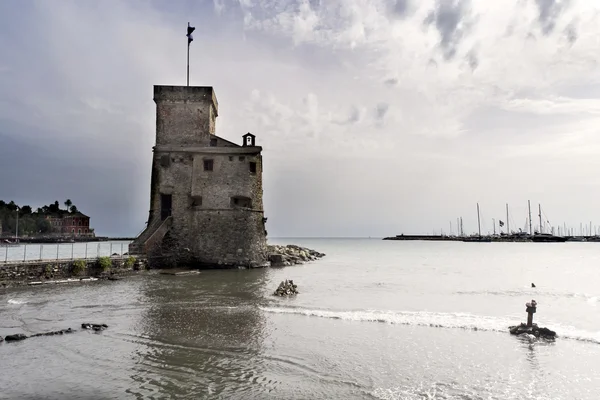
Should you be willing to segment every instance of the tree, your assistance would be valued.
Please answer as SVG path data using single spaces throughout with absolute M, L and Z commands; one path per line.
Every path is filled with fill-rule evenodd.
M 28 205 L 24 205 L 26 206 L 21 207 L 21 211 L 20 214 L 23 215 L 28 215 L 32 214 L 32 208 Z
M 70 212 L 73 213 L 77 213 L 78 211 L 77 207 L 74 205 L 73 204 L 70 208 Z
M 7 208 L 11 211 L 16 211 L 18 207 L 15 203 L 14 201 L 10 201 L 7 206 Z
M 60 209 L 58 200 L 57 202 L 56 200 L 53 205 L 52 203 L 48 208 L 50 213 L 59 213 Z
M 73 204 L 71 200 L 69 199 L 67 199 L 64 203 L 66 207 L 67 210 L 69 210 L 72 204 Z

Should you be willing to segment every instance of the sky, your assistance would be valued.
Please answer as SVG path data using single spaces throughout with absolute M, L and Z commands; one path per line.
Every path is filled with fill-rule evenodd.
M 456 219 L 462 216 L 465 233 L 477 232 L 477 203 L 481 206 L 482 232 L 493 231 L 493 219 L 506 221 L 506 207 L 509 203 L 511 229 L 525 228 L 530 199 L 535 226 L 539 203 L 546 223 L 579 229 L 580 224 L 600 226 L 600 50 L 600 2 L 592 0 L 206 0 L 168 2 L 157 0 L 48 1 L 0 0 L 0 198 L 35 207 L 69 198 L 90 218 L 97 235 L 136 236 L 148 218 L 152 148 L 155 138 L 155 105 L 152 100 L 153 85 L 186 85 L 187 22 L 196 27 L 190 50 L 190 85 L 214 87 L 219 103 L 216 135 L 241 144 L 241 135 L 252 132 L 263 149 L 264 208 L 270 237 L 376 237 L 416 233 L 456 232 Z

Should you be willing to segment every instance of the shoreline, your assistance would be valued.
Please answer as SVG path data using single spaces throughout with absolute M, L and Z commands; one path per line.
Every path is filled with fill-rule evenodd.
M 101 280 L 119 280 L 128 276 L 150 271 L 165 270 L 181 270 L 192 271 L 226 269 L 276 268 L 302 264 L 323 258 L 325 254 L 304 247 L 291 245 L 267 245 L 267 262 L 260 264 L 251 264 L 243 265 L 223 263 L 219 264 L 207 264 L 179 265 L 174 268 L 150 268 L 149 260 L 145 256 L 133 255 L 114 257 L 100 257 L 92 259 L 41 260 L 29 261 L 18 261 L 0 265 L 0 287 L 5 289 L 18 287 L 35 286 L 45 286 L 51 284 L 59 284 L 82 283 Z

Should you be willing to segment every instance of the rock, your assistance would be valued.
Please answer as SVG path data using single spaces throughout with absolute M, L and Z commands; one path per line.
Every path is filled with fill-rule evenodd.
M 294 284 L 292 280 L 284 280 L 286 281 L 282 281 L 274 293 L 275 296 L 281 296 L 279 297 L 288 296 L 299 294 L 299 292 L 297 289 L 297 285 Z
M 532 335 L 537 338 L 550 339 L 555 339 L 557 333 L 545 327 L 539 328 L 535 323 L 530 327 L 523 323 L 521 324 L 517 326 L 513 326 L 509 327 L 509 332 L 514 335 Z
M 98 324 L 82 323 L 81 327 L 84 329 L 88 330 L 91 329 L 95 331 L 100 331 L 105 329 L 108 328 L 108 325 L 104 324 Z
M 272 262 L 270 263 L 280 265 L 278 264 L 283 264 L 284 260 L 284 258 L 282 254 L 272 254 L 267 258 Z
M 314 250 L 294 245 L 288 245 L 284 246 L 278 245 L 270 245 L 268 248 L 269 259 L 273 266 L 285 266 L 302 264 L 307 261 L 314 261 L 325 256 L 325 255 Z
M 5 337 L 5 341 L 10 342 L 15 341 L 19 341 L 27 339 L 27 336 L 23 334 L 19 333 L 19 334 L 8 335 Z

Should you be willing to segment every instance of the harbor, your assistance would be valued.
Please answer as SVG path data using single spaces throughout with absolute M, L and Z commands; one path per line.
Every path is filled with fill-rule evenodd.
M 506 203 L 506 213 L 505 222 L 499 219 L 492 218 L 493 232 L 482 234 L 481 225 L 481 216 L 479 203 L 477 203 L 477 216 L 478 232 L 471 234 L 465 234 L 462 216 L 456 219 L 457 234 L 453 233 L 452 222 L 449 223 L 451 234 L 444 234 L 442 229 L 440 234 L 423 235 L 415 234 L 401 234 L 383 238 L 383 240 L 394 240 L 445 241 L 480 242 L 531 242 L 548 243 L 579 242 L 600 242 L 600 232 L 598 227 L 593 227 L 591 222 L 587 226 L 580 222 L 579 235 L 575 235 L 575 229 L 567 227 L 566 222 L 561 226 L 552 226 L 542 211 L 541 204 L 538 205 L 538 225 L 533 225 L 530 200 L 528 203 L 528 215 L 525 222 L 524 230 L 519 228 L 517 232 L 510 229 L 510 220 L 509 205 Z

